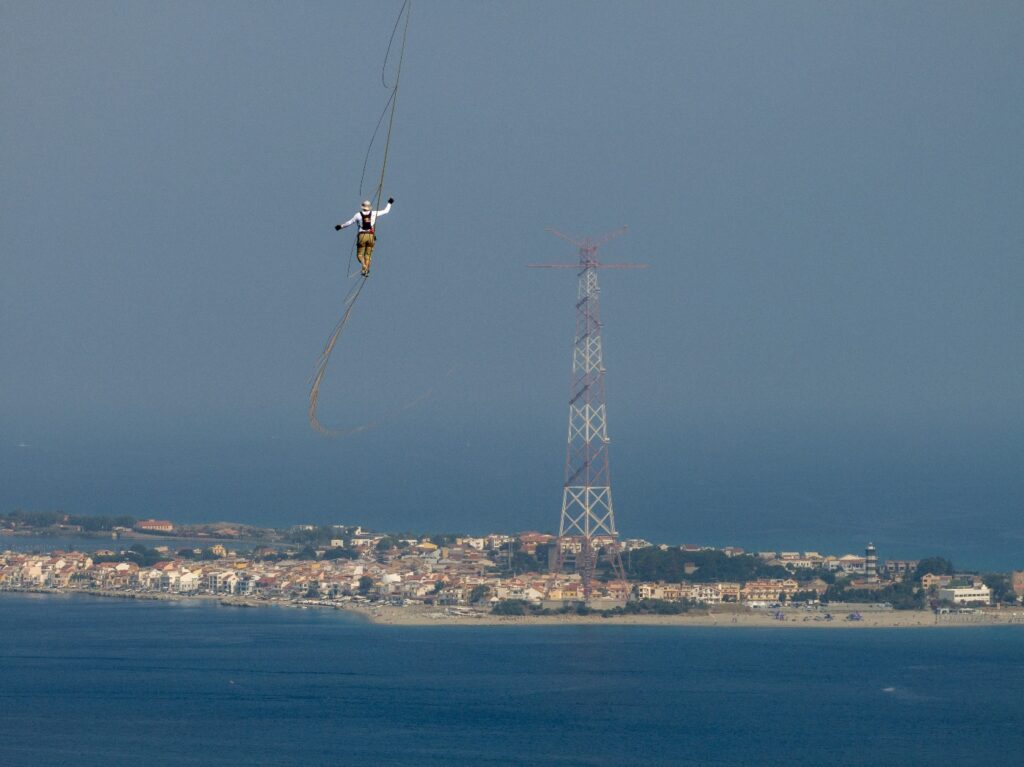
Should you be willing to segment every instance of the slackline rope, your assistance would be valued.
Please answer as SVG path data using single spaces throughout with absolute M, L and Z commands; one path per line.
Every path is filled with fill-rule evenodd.
M 339 338 L 344 330 L 368 278 L 364 277 L 350 289 L 343 303 L 344 309 L 341 317 L 332 332 L 317 362 L 315 371 L 311 379 L 308 416 L 312 428 L 326 436 L 342 436 L 366 429 L 368 425 L 359 426 L 341 432 L 328 429 L 316 418 L 320 387 L 326 373 L 330 357 Z M 375 129 L 364 159 L 363 172 L 360 181 L 360 195 L 371 148 L 384 118 L 390 106 L 390 112 L 384 147 L 380 177 L 376 188 L 374 209 L 379 210 L 383 191 L 398 95 L 411 9 L 411 0 L 405 0 L 396 19 L 382 67 L 382 81 L 387 88 L 384 74 L 398 27 L 404 14 L 405 18 L 395 84 Z M 351 254 L 348 268 L 351 274 Z M 353 253 L 356 246 L 353 241 Z

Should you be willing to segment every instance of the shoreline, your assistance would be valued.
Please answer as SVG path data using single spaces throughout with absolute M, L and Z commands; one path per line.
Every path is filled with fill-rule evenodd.
M 623 615 L 608 617 L 600 615 L 499 616 L 488 613 L 466 614 L 446 614 L 443 608 L 400 607 L 359 605 L 341 608 L 362 615 L 374 625 L 399 626 L 649 626 L 747 629 L 752 628 L 795 629 L 908 629 L 1024 625 L 1024 611 L 1004 615 L 996 612 L 938 615 L 929 610 L 919 611 L 888 611 L 862 614 L 862 620 L 854 621 L 844 619 L 850 612 L 840 609 L 830 609 L 835 619 L 828 621 L 819 616 L 817 620 L 800 609 L 783 609 L 784 620 L 775 619 L 772 611 L 749 610 L 724 612 L 708 611 L 677 615 Z
M 373 625 L 403 627 L 440 626 L 651 626 L 716 628 L 839 629 L 917 629 L 1024 625 L 1024 610 L 994 610 L 938 615 L 929 610 L 861 612 L 861 620 L 847 620 L 850 611 L 840 606 L 828 608 L 834 617 L 831 621 L 823 619 L 824 611 L 811 613 L 797 608 L 786 608 L 780 611 L 741 610 L 703 611 L 677 615 L 622 615 L 606 617 L 598 613 L 586 615 L 501 616 L 465 608 L 428 607 L 416 605 L 401 606 L 367 603 L 278 600 L 210 595 L 185 595 L 156 592 L 133 592 L 34 588 L 0 588 L 0 599 L 5 594 L 31 594 L 47 596 L 69 596 L 80 595 L 98 598 L 172 602 L 196 601 L 241 608 L 277 607 L 342 611 L 358 617 Z M 776 613 L 783 615 L 781 620 L 775 617 Z

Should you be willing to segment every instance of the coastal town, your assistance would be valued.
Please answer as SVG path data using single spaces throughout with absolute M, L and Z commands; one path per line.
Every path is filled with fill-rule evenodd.
M 284 604 L 327 606 L 353 609 L 444 610 L 447 614 L 515 616 L 600 613 L 609 616 L 642 613 L 665 615 L 714 611 L 845 608 L 846 618 L 866 611 L 931 610 L 938 614 L 1012 609 L 1024 599 L 1024 571 L 980 574 L 956 571 L 951 562 L 940 557 L 918 560 L 881 559 L 870 543 L 862 553 L 827 554 L 811 551 L 745 551 L 739 548 L 657 544 L 633 538 L 619 542 L 627 578 L 602 570 L 586 600 L 579 575 L 550 567 L 559 538 L 543 533 L 413 536 L 369 531 L 360 526 L 299 526 L 262 535 L 274 543 L 231 540 L 239 531 L 224 525 L 203 534 L 220 536 L 208 543 L 194 538 L 185 546 L 175 535 L 200 533 L 165 520 L 138 520 L 129 527 L 110 525 L 108 540 L 83 538 L 74 550 L 4 551 L 0 556 L 0 590 L 74 592 L 142 598 L 215 598 L 232 605 Z M 4 533 L 20 532 L 8 519 Z

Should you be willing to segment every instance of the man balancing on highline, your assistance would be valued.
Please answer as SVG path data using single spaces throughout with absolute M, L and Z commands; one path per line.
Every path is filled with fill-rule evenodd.
M 345 223 L 336 225 L 334 230 L 339 231 L 355 223 L 359 223 L 359 230 L 357 234 L 357 257 L 361 265 L 361 275 L 364 277 L 368 276 L 375 240 L 375 225 L 377 216 L 388 214 L 395 199 L 390 197 L 384 209 L 374 211 L 369 200 L 362 202 L 360 210 L 350 219 Z

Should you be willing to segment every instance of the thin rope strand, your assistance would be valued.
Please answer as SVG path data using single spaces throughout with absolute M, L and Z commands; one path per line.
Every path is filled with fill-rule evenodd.
M 317 414 L 320 388 L 335 346 L 346 326 L 367 281 L 365 274 L 362 280 L 351 288 L 343 303 L 345 309 L 328 340 L 319 358 L 312 378 L 308 411 L 308 418 L 313 429 L 326 436 L 342 436 L 358 432 L 372 427 L 374 423 L 364 424 L 345 431 L 330 430 L 319 421 Z M 405 18 L 395 84 L 376 127 L 367 150 L 360 182 L 360 195 L 370 152 L 384 116 L 390 105 L 390 113 L 379 182 L 377 187 L 375 208 L 379 210 L 389 154 L 402 67 L 411 12 L 411 0 L 405 0 L 396 19 L 382 69 L 382 83 L 393 40 L 403 13 Z M 348 268 L 351 277 L 351 253 Z M 353 253 L 356 246 L 353 241 Z
M 399 88 L 410 17 L 411 17 L 411 9 L 410 0 L 406 0 L 402 10 L 406 13 L 406 22 L 403 30 L 402 45 L 400 50 L 399 61 L 397 70 L 387 134 L 386 138 L 380 178 L 376 194 L 376 208 L 379 209 L 382 195 L 389 154 L 390 144 L 394 120 L 398 99 Z
M 389 88 L 385 79 L 385 73 L 395 35 L 404 12 L 409 4 L 409 0 L 405 0 L 401 8 L 397 17 L 391 34 L 389 40 L 381 70 L 381 78 L 382 84 L 385 88 Z
M 364 156 L 364 161 L 360 178 L 359 189 L 360 196 L 362 196 L 362 191 L 369 159 L 372 148 L 382 123 L 395 96 L 395 91 L 391 90 L 390 96 L 381 113 Z
M 311 387 L 308 415 L 311 426 L 317 431 L 325 436 L 335 437 L 361 430 L 366 426 L 361 426 L 344 432 L 329 429 L 322 424 L 317 417 L 317 410 L 320 387 L 326 373 L 331 354 L 354 309 L 357 300 L 367 282 L 364 277 L 350 292 L 345 301 L 346 307 L 328 340 L 318 360 Z

